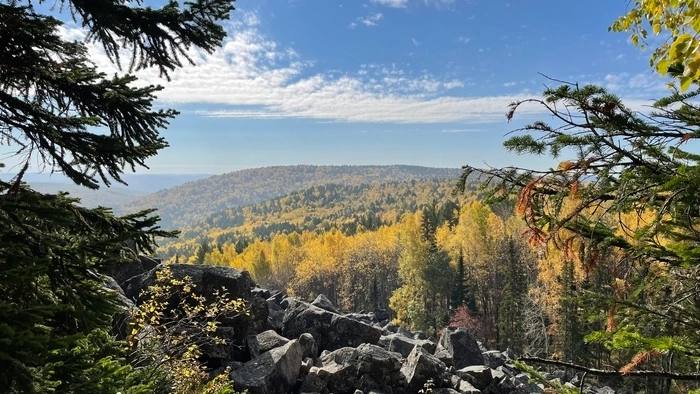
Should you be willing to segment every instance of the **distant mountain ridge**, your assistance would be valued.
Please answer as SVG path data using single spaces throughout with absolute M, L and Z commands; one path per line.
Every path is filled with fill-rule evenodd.
M 114 208 L 117 213 L 123 213 L 132 201 L 160 190 L 173 187 L 187 182 L 209 177 L 211 174 L 124 174 L 123 178 L 127 185 L 113 181 L 110 187 L 102 186 L 96 190 L 77 185 L 64 175 L 59 173 L 26 173 L 22 180 L 41 193 L 54 194 L 61 192 L 67 192 L 73 197 L 80 199 L 80 205 L 91 207 L 101 206 Z M 14 178 L 16 174 L 12 173 L 0 173 L 0 179 L 8 181 Z
M 157 208 L 162 220 L 161 226 L 168 229 L 184 227 L 197 223 L 213 214 L 227 209 L 254 204 L 286 195 L 296 191 L 327 184 L 352 185 L 420 180 L 456 179 L 462 172 L 457 168 L 438 168 L 404 165 L 321 166 L 307 165 L 295 165 L 293 166 L 276 166 L 242 170 L 193 181 L 148 195 L 131 202 L 123 210 L 128 211 L 135 211 L 148 208 Z

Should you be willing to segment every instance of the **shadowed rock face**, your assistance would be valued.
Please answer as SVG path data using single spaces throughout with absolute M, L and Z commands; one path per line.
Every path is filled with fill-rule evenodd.
M 250 334 L 249 329 L 254 333 L 258 333 L 267 329 L 268 307 L 264 299 L 252 290 L 257 287 L 247 271 L 240 271 L 232 268 L 206 265 L 174 264 L 160 264 L 155 267 L 141 274 L 128 279 L 122 286 L 127 297 L 139 303 L 139 296 L 142 290 L 155 283 L 157 272 L 166 268 L 171 270 L 174 278 L 181 279 L 187 276 L 192 279 L 198 293 L 210 301 L 215 297 L 215 292 L 227 292 L 231 298 L 241 298 L 246 300 L 251 313 L 251 319 L 247 319 L 247 327 L 243 335 Z
M 410 389 L 416 392 L 430 379 L 437 381 L 439 385 L 447 368 L 445 364 L 434 356 L 421 347 L 416 346 L 409 355 L 401 368 L 401 372 L 404 376 Z
M 296 382 L 299 375 L 302 358 L 302 349 L 297 340 L 293 340 L 282 346 L 272 349 L 249 361 L 239 368 L 231 372 L 230 376 L 236 386 L 240 389 L 247 389 L 250 394 L 286 394 Z
M 214 367 L 221 367 L 232 361 L 245 361 L 250 358 L 249 353 L 246 349 L 246 337 L 263 332 L 268 328 L 268 307 L 266 301 L 253 291 L 256 287 L 248 272 L 235 270 L 231 268 L 203 265 L 173 264 L 159 264 L 153 268 L 136 275 L 125 281 L 122 287 L 127 298 L 134 300 L 137 305 L 141 303 L 140 294 L 149 286 L 155 283 L 157 274 L 160 270 L 169 269 L 172 273 L 173 277 L 179 279 L 189 277 L 195 286 L 197 293 L 203 296 L 209 303 L 216 297 L 216 293 L 226 292 L 232 298 L 240 298 L 245 300 L 250 312 L 250 316 L 237 315 L 224 317 L 218 331 L 227 341 L 226 345 L 209 345 L 202 348 L 205 353 L 207 365 Z M 174 305 L 179 294 L 173 294 L 171 300 Z
M 247 271 L 240 271 L 230 268 L 204 265 L 174 264 L 166 265 L 160 264 L 139 275 L 132 277 L 125 282 L 123 286 L 125 293 L 129 298 L 136 299 L 141 291 L 155 282 L 157 272 L 165 268 L 171 269 L 174 277 L 179 279 L 186 276 L 190 277 L 200 293 L 208 298 L 212 297 L 215 291 L 222 291 L 224 288 L 231 296 L 249 299 L 253 297 L 251 290 L 256 286 Z
M 449 355 L 452 359 L 453 366 L 458 369 L 473 365 L 484 365 L 484 360 L 481 351 L 475 339 L 464 329 L 450 330 L 448 327 L 443 333 L 439 341 L 439 348 L 446 350 Z
M 151 270 L 160 264 L 159 260 L 143 256 L 139 256 L 138 259 L 126 264 L 118 264 L 116 263 L 107 265 L 103 270 L 103 273 L 112 277 L 120 286 L 124 286 L 126 281 L 136 276 L 142 275 L 143 273 Z

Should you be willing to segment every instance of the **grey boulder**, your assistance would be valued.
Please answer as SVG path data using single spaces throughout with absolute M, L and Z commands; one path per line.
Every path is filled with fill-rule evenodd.
M 493 378 L 491 370 L 488 366 L 482 365 L 475 366 L 471 366 L 465 367 L 456 371 L 455 374 L 462 379 L 467 381 L 477 388 L 482 390 L 489 386 Z
M 283 320 L 283 334 L 288 337 L 298 337 L 304 333 L 310 333 L 315 339 L 319 350 L 334 350 L 344 347 L 356 347 L 362 344 L 377 344 L 382 332 L 380 328 L 326 310 L 304 302 L 289 300 L 289 305 Z
M 431 341 L 411 338 L 402 335 L 397 333 L 384 336 L 381 337 L 378 344 L 390 351 L 399 353 L 404 357 L 408 357 L 415 346 L 420 346 L 432 354 L 436 348 L 436 344 Z
M 476 341 L 466 330 L 462 329 L 453 330 L 446 328 L 440 338 L 439 345 L 453 358 L 453 364 L 456 369 L 460 369 L 472 365 L 484 365 L 484 360 L 481 351 Z
M 258 334 L 249 336 L 247 341 L 250 353 L 253 358 L 257 357 L 263 353 L 274 348 L 282 346 L 288 343 L 289 339 L 283 337 L 272 330 L 268 330 Z
M 299 376 L 302 359 L 302 349 L 297 340 L 293 340 L 282 346 L 270 350 L 247 362 L 241 367 L 231 372 L 230 377 L 233 381 L 236 388 L 241 389 L 247 389 L 250 394 L 287 394 L 295 384 Z
M 401 365 L 400 355 L 371 344 L 362 344 L 356 348 L 346 347 L 338 349 L 321 357 L 321 367 L 312 367 L 301 386 L 301 392 L 332 392 L 338 394 L 353 393 L 358 389 L 365 391 L 391 392 L 396 389 L 405 386 L 404 378 L 400 371 Z
M 319 294 L 311 304 L 322 309 L 335 313 L 339 313 L 338 309 L 334 306 L 332 302 L 323 294 Z
M 488 351 L 482 352 L 482 356 L 484 360 L 484 364 L 490 367 L 490 368 L 495 369 L 505 364 L 507 360 L 505 356 L 502 352 L 495 350 Z
M 444 380 L 444 375 L 446 371 L 446 365 L 441 361 L 421 347 L 415 346 L 406 359 L 400 371 L 404 376 L 409 387 L 412 392 L 416 392 L 423 387 L 426 382 L 430 379 L 439 387 Z

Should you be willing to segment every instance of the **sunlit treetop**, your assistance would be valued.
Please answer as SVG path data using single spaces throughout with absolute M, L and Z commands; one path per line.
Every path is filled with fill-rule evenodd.
M 679 79 L 681 90 L 687 90 L 691 84 L 700 80 L 700 38 L 698 34 L 700 30 L 700 2 L 693 0 L 637 0 L 631 10 L 612 24 L 610 29 L 614 31 L 631 33 L 631 39 L 634 45 L 641 46 L 654 45 L 650 37 L 662 38 L 663 42 L 656 48 L 650 59 L 651 64 L 661 75 L 670 75 Z

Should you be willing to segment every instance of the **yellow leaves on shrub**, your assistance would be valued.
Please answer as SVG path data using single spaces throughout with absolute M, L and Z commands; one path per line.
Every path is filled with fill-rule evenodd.
M 221 318 L 236 315 L 247 315 L 249 312 L 245 300 L 230 298 L 223 288 L 214 292 L 211 303 L 205 297 L 195 292 L 196 287 L 190 277 L 176 278 L 170 269 L 162 269 L 156 273 L 156 279 L 154 284 L 142 292 L 143 303 L 132 313 L 131 326 L 128 343 L 147 359 L 160 361 L 160 367 L 169 380 L 172 393 L 214 393 L 230 387 L 228 374 L 211 379 L 204 366 L 199 361 L 201 354 L 199 344 L 225 344 L 225 340 L 217 335 Z

